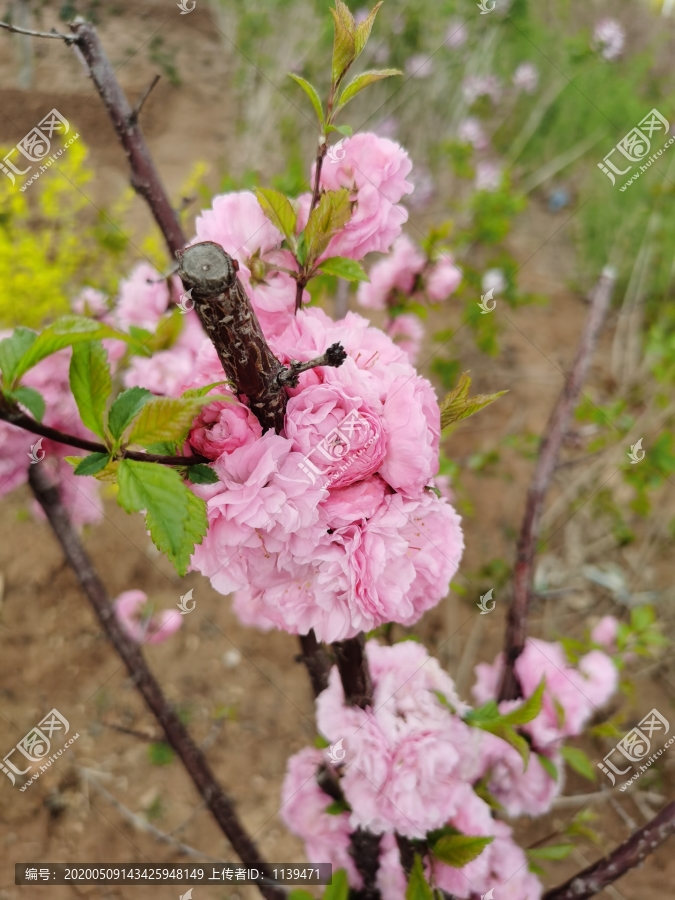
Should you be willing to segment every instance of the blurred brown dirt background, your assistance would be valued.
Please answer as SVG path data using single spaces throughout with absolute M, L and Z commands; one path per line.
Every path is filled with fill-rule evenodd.
M 95 770 L 103 786 L 131 811 L 145 816 L 160 830 L 216 859 L 233 860 L 230 848 L 199 799 L 179 762 L 151 765 L 148 746 L 161 735 L 94 618 L 46 523 L 33 519 L 30 493 L 24 488 L 3 500 L 0 522 L 0 568 L 5 580 L 0 614 L 0 745 L 3 755 L 53 707 L 64 713 L 79 738 L 59 762 L 23 793 L 0 778 L 0 900 L 43 898 L 46 888 L 14 886 L 14 862 L 193 863 L 129 824 L 103 797 L 77 779 L 75 766 Z M 281 633 L 262 634 L 240 626 L 223 598 L 197 573 L 180 580 L 145 535 L 140 517 L 128 517 L 108 498 L 103 523 L 85 532 L 85 542 L 112 597 L 132 587 L 144 590 L 162 608 L 171 608 L 188 589 L 194 589 L 196 611 L 185 617 L 182 630 L 165 645 L 147 648 L 146 657 L 168 696 L 183 713 L 197 742 L 205 742 L 208 759 L 268 861 L 303 861 L 302 843 L 286 831 L 279 817 L 280 789 L 287 757 L 315 739 L 313 704 L 305 669 L 295 661 L 296 639 Z M 547 294 L 548 305 L 508 311 L 497 359 L 483 357 L 467 334 L 456 338 L 464 369 L 471 369 L 476 391 L 510 390 L 506 398 L 459 428 L 446 448 L 450 457 L 463 459 L 520 431 L 541 432 L 574 353 L 586 312 L 585 300 L 565 287 L 575 258 L 562 213 L 552 216 L 534 203 L 518 222 L 510 247 L 524 266 L 518 275 L 523 289 Z M 148 58 L 147 44 L 160 29 L 166 46 L 174 48 L 183 84 L 174 88 L 164 77 L 146 104 L 141 122 L 167 190 L 174 197 L 196 161 L 208 160 L 216 170 L 246 157 L 233 130 L 232 60 L 207 15 L 178 16 L 174 2 L 115 3 L 116 14 L 102 17 L 101 38 L 132 103 L 158 69 Z M 489 586 L 474 575 L 487 560 L 499 557 L 511 562 L 532 463 L 506 449 L 499 473 L 464 474 L 460 493 L 474 509 L 466 520 L 465 597 L 452 593 L 414 629 L 468 694 L 470 666 L 494 658 L 502 642 L 506 596 L 499 596 L 494 616 L 478 617 L 475 608 L 480 589 Z M 93 205 L 111 201 L 129 184 L 126 160 L 97 95 L 74 54 L 56 41 L 36 42 L 34 89 L 23 91 L 17 88 L 15 48 L 9 36 L 0 34 L 0 143 L 14 143 L 54 106 L 73 122 L 89 145 L 96 178 L 86 189 Z M 613 608 L 608 596 L 588 589 L 588 594 L 537 604 L 531 625 L 536 635 L 580 634 L 585 626 Z M 672 840 L 604 895 L 631 900 L 659 900 L 672 895 L 675 863 Z M 594 803 L 601 843 L 579 845 L 588 862 L 612 848 L 645 820 L 644 809 L 623 794 L 620 801 Z M 644 671 L 636 682 L 635 721 L 653 707 L 672 712 L 672 692 L 658 665 L 640 663 Z M 187 889 L 168 885 L 147 889 L 123 886 L 50 887 L 49 897 L 177 897 Z M 520 820 L 515 827 L 525 847 L 558 830 L 575 811 L 561 808 L 535 824 Z M 569 527 L 547 548 L 566 561 L 589 536 Z M 578 854 L 563 862 L 546 863 L 546 885 L 558 884 L 586 864 Z M 198 898 L 259 896 L 253 887 L 195 887 Z M 152 220 L 140 201 L 135 201 L 128 226 L 135 239 L 148 231 Z M 591 383 L 607 377 L 609 338 L 606 332 L 592 368 Z M 644 574 L 646 585 L 667 581 L 673 560 L 657 559 Z M 664 799 L 674 798 L 675 754 L 664 762 L 664 777 L 657 789 Z M 459 323 L 459 313 L 450 302 L 432 318 L 437 328 Z M 584 793 L 598 788 L 571 773 L 564 792 Z M 590 739 L 584 745 L 594 765 L 608 751 Z M 560 483 L 552 490 L 549 503 L 560 493 Z M 126 63 L 129 48 L 139 48 Z

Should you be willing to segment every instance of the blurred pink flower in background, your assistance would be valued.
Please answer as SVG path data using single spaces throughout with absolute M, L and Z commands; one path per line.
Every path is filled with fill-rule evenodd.
M 478 191 L 488 191 L 492 192 L 498 190 L 501 184 L 502 178 L 502 168 L 500 164 L 492 161 L 484 161 L 478 163 L 476 167 L 475 188 Z
M 468 37 L 468 30 L 466 27 L 465 22 L 460 19 L 454 18 L 449 22 L 446 34 L 445 44 L 450 48 L 457 48 L 463 45 L 466 41 Z
M 451 256 L 445 254 L 433 266 L 425 278 L 426 293 L 430 300 L 437 302 L 447 299 L 458 287 L 462 279 L 462 270 L 454 262 Z
M 493 75 L 485 75 L 481 76 L 467 76 L 462 83 L 462 91 L 466 102 L 470 107 L 480 96 L 489 96 L 493 103 L 497 104 L 501 98 L 501 84 L 498 78 Z
M 619 625 L 617 619 L 613 616 L 609 615 L 600 619 L 591 632 L 591 640 L 609 650 L 614 649 Z
M 522 62 L 516 69 L 513 76 L 513 85 L 528 94 L 533 94 L 538 85 L 539 79 L 539 72 L 536 66 L 529 62 Z
M 102 292 L 91 287 L 84 287 L 76 299 L 72 301 L 72 308 L 75 313 L 79 315 L 85 315 L 100 319 L 107 315 L 109 311 L 109 306 L 107 302 L 107 297 Z
M 410 207 L 415 210 L 421 209 L 425 206 L 432 200 L 436 193 L 436 185 L 434 180 L 430 173 L 423 168 L 418 167 L 410 178 L 414 186 L 414 190 L 407 202 Z
M 593 47 L 599 50 L 604 59 L 611 61 L 619 57 L 624 47 L 625 41 L 625 32 L 623 27 L 616 19 L 606 18 L 601 20 L 597 23 L 593 33 Z
M 407 59 L 405 63 L 405 71 L 407 76 L 420 79 L 428 77 L 433 73 L 434 69 L 433 59 L 427 54 L 420 53 L 412 56 Z
M 393 341 L 406 352 L 412 365 L 416 364 L 424 333 L 424 326 L 418 317 L 413 314 L 401 314 L 392 319 L 387 326 L 386 332 Z
M 489 143 L 478 118 L 469 116 L 460 123 L 458 130 L 458 136 L 460 141 L 470 144 L 476 149 L 485 149 Z
M 118 622 L 128 638 L 132 641 L 139 644 L 146 642 L 152 644 L 158 644 L 164 642 L 182 626 L 182 614 L 177 610 L 163 610 L 158 614 L 144 615 L 144 609 L 148 602 L 147 595 L 141 590 L 130 590 L 119 595 L 113 603 L 114 612 Z
M 483 293 L 491 290 L 495 293 L 501 293 L 506 289 L 507 283 L 503 271 L 499 268 L 487 269 L 483 276 L 481 284 Z
M 416 276 L 424 269 L 426 258 L 423 252 L 407 235 L 404 234 L 397 238 L 388 256 L 378 261 L 371 267 L 369 275 L 370 281 L 360 283 L 357 292 L 357 300 L 361 306 L 371 309 L 383 310 L 386 306 L 387 299 L 392 290 L 398 289 L 407 295 L 412 291 Z
M 398 121 L 394 116 L 389 116 L 377 123 L 374 129 L 380 137 L 392 140 L 396 138 L 399 125 Z

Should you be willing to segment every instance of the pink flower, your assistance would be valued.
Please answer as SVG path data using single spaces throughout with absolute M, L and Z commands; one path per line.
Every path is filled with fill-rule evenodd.
M 405 71 L 409 78 L 425 78 L 430 76 L 434 70 L 434 66 L 433 59 L 425 54 L 416 54 L 407 59 L 405 65 Z
M 468 117 L 459 124 L 458 135 L 460 141 L 471 145 L 476 149 L 482 150 L 486 148 L 489 143 L 479 119 L 475 117 Z
M 405 180 L 413 167 L 407 154 L 397 143 L 366 132 L 344 140 L 342 146 L 345 155 L 337 165 L 323 165 L 321 173 L 321 187 L 333 191 L 346 187 L 351 190 L 355 205 L 350 221 L 331 241 L 323 257 L 339 256 L 360 259 L 372 251 L 387 252 L 395 239 L 401 232 L 401 227 L 408 217 L 407 211 L 401 206 L 397 205 L 403 196 L 412 191 L 413 186 Z
M 489 96 L 494 104 L 498 104 L 501 97 L 501 86 L 498 78 L 493 75 L 487 75 L 479 76 L 475 75 L 466 77 L 462 84 L 462 89 L 465 100 L 469 107 L 481 96 Z
M 608 650 L 614 649 L 618 630 L 618 620 L 614 617 L 609 615 L 600 619 L 591 632 L 591 641 L 602 646 Z
M 501 165 L 495 162 L 486 161 L 479 162 L 476 168 L 475 187 L 476 191 L 488 191 L 492 192 L 498 190 L 501 185 L 502 179 L 502 170 Z
M 600 50 L 603 58 L 609 61 L 613 60 L 619 57 L 623 50 L 625 42 L 625 31 L 623 27 L 616 19 L 606 18 L 599 21 L 594 29 L 593 38 L 593 47 Z
M 448 47 L 454 49 L 463 45 L 468 38 L 468 30 L 464 22 L 461 19 L 455 18 L 449 22 L 446 34 L 446 43 Z
M 367 477 L 377 471 L 385 455 L 386 441 L 380 413 L 371 409 L 366 400 L 347 385 L 324 384 L 309 387 L 288 401 L 285 422 L 285 433 L 293 442 L 293 449 L 303 454 L 312 471 L 327 479 L 326 486 L 342 487 Z
M 216 401 L 205 407 L 195 421 L 189 434 L 189 442 L 195 450 L 210 459 L 216 459 L 224 453 L 229 453 L 238 448 L 252 443 L 262 436 L 261 425 L 248 407 L 233 398 L 232 402 Z
M 440 431 L 440 412 L 433 388 L 426 380 L 418 376 L 402 375 L 392 381 L 385 396 L 383 414 L 387 439 L 387 451 L 379 472 L 393 488 L 406 496 L 417 496 L 438 470 L 438 462 Z
M 320 788 L 317 779 L 318 770 L 323 761 L 323 751 L 312 748 L 304 748 L 288 760 L 287 771 L 282 788 L 282 800 L 281 817 L 289 829 L 304 840 L 307 857 L 312 862 L 331 862 L 335 871 L 340 868 L 346 869 L 350 885 L 358 889 L 362 888 L 362 879 L 349 852 L 350 846 L 350 836 L 349 815 L 345 812 L 335 815 L 325 812 L 334 800 Z
M 432 301 L 439 302 L 445 300 L 456 290 L 460 283 L 462 278 L 462 271 L 456 266 L 451 257 L 443 257 L 440 258 L 426 277 L 425 282 L 426 292 L 428 296 Z
M 488 775 L 487 788 L 504 808 L 509 816 L 514 817 L 522 815 L 541 816 L 550 810 L 553 800 L 561 793 L 564 782 L 564 765 L 561 756 L 555 755 L 552 761 L 558 772 L 557 780 L 549 775 L 542 765 L 536 753 L 531 753 L 527 769 L 525 769 L 523 759 L 517 750 L 498 737 L 486 732 L 481 743 L 481 776 Z
M 386 484 L 379 476 L 375 475 L 345 487 L 331 489 L 327 498 L 321 505 L 322 514 L 330 528 L 334 530 L 351 525 L 360 520 L 367 520 L 373 517 L 383 502 L 387 488 Z
M 538 85 L 539 79 L 539 71 L 531 62 L 523 62 L 516 69 L 513 76 L 513 82 L 514 86 L 528 94 L 533 94 Z
M 180 613 L 176 610 L 162 610 L 158 616 L 144 614 L 144 608 L 147 604 L 147 595 L 141 590 L 132 590 L 121 593 L 113 603 L 114 612 L 118 622 L 128 638 L 132 641 L 139 644 L 144 643 L 156 644 L 164 642 L 182 626 L 182 618 Z
M 414 365 L 418 357 L 424 335 L 424 327 L 418 317 L 412 314 L 401 314 L 390 321 L 386 331 L 389 337 L 400 347 L 405 351 L 410 361 Z
M 160 319 L 168 308 L 170 297 L 166 279 L 148 263 L 139 263 L 132 271 L 130 277 L 120 283 L 119 298 L 113 313 L 117 326 L 126 331 L 132 325 L 154 333 Z
M 378 261 L 371 267 L 369 275 L 371 281 L 360 283 L 357 293 L 357 300 L 363 307 L 380 310 L 385 309 L 389 295 L 396 289 L 407 295 L 412 292 L 416 277 L 424 268 L 426 261 L 424 253 L 404 234 L 397 238 L 389 255 Z
M 75 313 L 79 315 L 85 315 L 99 319 L 106 317 L 109 311 L 106 295 L 96 289 L 89 287 L 84 287 L 76 299 L 72 301 L 72 308 Z

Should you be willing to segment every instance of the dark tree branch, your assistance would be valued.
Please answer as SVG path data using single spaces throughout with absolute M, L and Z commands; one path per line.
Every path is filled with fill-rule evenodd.
M 545 429 L 540 446 L 538 458 L 527 495 L 525 512 L 517 545 L 513 597 L 508 613 L 505 643 L 505 668 L 499 696 L 500 700 L 517 699 L 521 696 L 521 690 L 514 672 L 514 665 L 525 645 L 529 610 L 532 592 L 532 573 L 543 503 L 555 470 L 561 446 L 567 432 L 571 416 L 578 401 L 609 305 L 616 276 L 613 270 L 606 266 L 593 292 L 590 309 L 580 341 L 575 359 L 562 391 Z
M 72 41 L 83 56 L 93 81 L 104 104 L 129 160 L 132 172 L 131 182 L 133 187 L 146 201 L 165 239 L 171 258 L 186 245 L 187 240 L 175 211 L 169 201 L 151 157 L 138 122 L 138 110 L 133 112 L 115 76 L 114 71 L 106 55 L 94 26 L 78 16 L 70 26 L 74 36 Z
M 305 362 L 292 361 L 290 367 L 284 370 L 279 374 L 278 379 L 279 383 L 286 387 L 293 387 L 297 386 L 300 374 L 305 371 L 321 366 L 336 367 L 340 367 L 347 357 L 346 352 L 340 343 L 335 343 L 329 347 L 324 354 L 312 360 Z
M 0 396 L 0 419 L 22 429 L 62 444 L 93 452 L 108 453 L 108 448 L 103 444 L 74 436 L 42 424 L 7 404 L 4 399 Z M 196 454 L 188 457 L 178 456 L 167 456 L 137 451 L 125 450 L 120 454 L 120 458 L 157 463 L 172 466 L 187 466 L 213 462 L 209 459 Z
M 643 862 L 646 857 L 675 833 L 675 802 L 671 803 L 647 824 L 633 834 L 610 854 L 580 872 L 564 884 L 545 893 L 542 900 L 582 900 L 595 895 L 630 870 Z
M 373 703 L 372 692 L 372 684 L 365 651 L 365 640 L 362 632 L 357 637 L 343 641 L 332 643 L 344 691 L 345 700 L 348 705 L 357 705 L 364 710 Z
M 0 27 L 14 33 L 36 37 L 58 39 L 62 40 L 67 44 L 73 44 L 77 39 L 71 35 L 61 33 L 54 30 L 50 32 L 40 32 L 15 26 L 5 22 L 0 22 Z
M 381 836 L 359 828 L 350 834 L 350 842 L 349 853 L 363 879 L 363 888 L 359 891 L 354 891 L 355 896 L 360 900 L 379 900 L 381 895 L 376 883 L 377 873 L 379 865 L 379 859 Z
M 232 802 L 217 782 L 203 753 L 195 744 L 175 711 L 164 696 L 157 682 L 144 660 L 139 647 L 128 640 L 120 628 L 102 583 L 72 524 L 55 488 L 41 466 L 30 466 L 29 471 L 29 482 L 35 496 L 42 507 L 71 567 L 95 611 L 100 623 L 109 639 L 124 662 L 134 683 L 162 728 L 167 740 L 182 761 L 195 786 L 236 853 L 247 866 L 261 868 L 263 861 L 256 846 L 246 832 L 238 819 Z M 268 900 L 283 900 L 285 893 L 271 886 L 261 886 L 260 890 Z
M 332 661 L 323 644 L 319 643 L 316 638 L 315 632 L 312 628 L 307 635 L 300 635 L 299 640 L 302 652 L 297 659 L 306 665 L 315 697 L 327 688 L 329 675 L 332 665 Z

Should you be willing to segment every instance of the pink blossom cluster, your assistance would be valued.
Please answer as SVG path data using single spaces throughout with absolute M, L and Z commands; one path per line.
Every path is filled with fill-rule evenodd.
M 424 293 L 433 302 L 439 302 L 448 298 L 457 288 L 461 282 L 462 272 L 455 264 L 451 255 L 445 254 L 435 263 L 430 263 L 425 255 L 405 234 L 394 242 L 390 255 L 372 265 L 369 275 L 370 280 L 359 285 L 357 299 L 361 306 L 369 309 L 382 310 L 395 301 L 397 292 L 407 296 L 413 293 Z
M 547 679 L 542 712 L 521 730 L 532 739 L 533 748 L 527 768 L 518 752 L 504 740 L 463 721 L 470 707 L 461 700 L 451 679 L 421 644 L 408 640 L 387 648 L 372 640 L 365 646 L 373 684 L 373 705 L 366 709 L 346 705 L 337 669 L 333 669 L 328 687 L 317 699 L 317 726 L 330 744 L 344 751 L 344 759 L 334 750 L 304 749 L 290 759 L 282 791 L 282 816 L 290 829 L 305 840 L 309 861 L 328 860 L 347 871 L 352 887 L 361 888 L 361 879 L 348 853 L 350 833 L 361 827 L 381 836 L 378 886 L 385 900 L 403 900 L 407 886 L 395 834 L 418 840 L 447 825 L 468 836 L 493 836 L 493 840 L 476 859 L 460 869 L 428 860 L 427 875 L 433 884 L 461 899 L 499 889 L 499 898 L 535 900 L 541 896 L 541 884 L 528 870 L 524 852 L 517 846 L 506 823 L 495 819 L 488 803 L 476 793 L 475 786 L 483 780 L 508 815 L 539 815 L 548 810 L 562 786 L 563 768 L 559 752 L 562 737 L 579 733 L 594 704 L 604 704 L 616 686 L 617 675 L 610 658 L 594 650 L 574 669 L 561 655 L 560 646 L 536 640 L 519 659 L 517 669 L 525 698 L 533 694 L 543 676 Z M 482 702 L 495 696 L 500 660 L 493 666 L 477 666 L 478 682 L 474 691 Z M 346 808 L 328 811 L 333 799 L 323 790 L 327 778 L 339 786 Z M 565 711 L 565 724 L 556 720 L 559 736 L 551 742 L 551 711 L 554 701 Z M 555 780 L 538 759 L 544 752 L 560 771 Z M 499 705 L 504 713 L 522 704 L 523 700 Z
M 145 593 L 139 590 L 129 590 L 119 595 L 113 603 L 113 607 L 117 620 L 128 639 L 138 644 L 148 643 L 155 644 L 164 642 L 182 626 L 182 614 L 177 610 L 164 610 L 156 615 Z
M 86 455 L 82 452 L 44 437 L 31 455 L 31 449 L 39 440 L 39 436 L 4 422 L 0 422 L 0 497 L 27 482 L 29 466 L 35 464 L 43 466 L 59 489 L 61 498 L 76 526 L 99 521 L 103 509 L 96 478 L 74 476 L 72 466 L 65 461 L 65 456 Z M 22 384 L 40 392 L 47 406 L 42 424 L 91 440 L 96 438 L 81 422 L 75 401 L 69 389 L 69 370 L 71 350 L 66 349 L 44 359 L 24 376 Z M 33 510 L 38 517 L 44 516 L 36 502 Z M 41 460 L 31 464 L 31 458 Z M 6 332 L 0 338 L 9 337 Z

